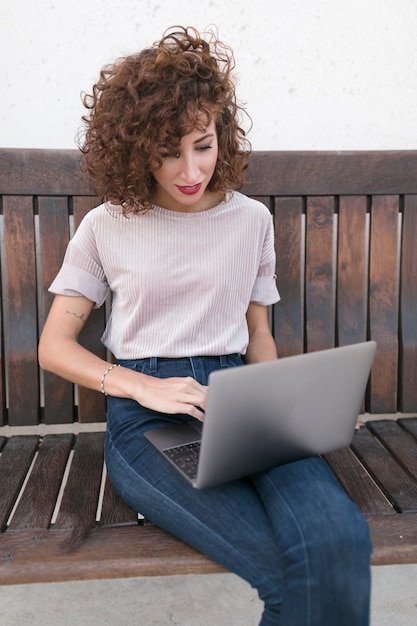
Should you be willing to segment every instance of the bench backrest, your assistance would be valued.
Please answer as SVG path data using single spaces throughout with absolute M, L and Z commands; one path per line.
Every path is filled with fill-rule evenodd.
M 368 152 L 253 152 L 244 192 L 261 200 L 270 208 L 275 220 L 278 286 L 283 300 L 271 310 L 271 322 L 281 357 L 356 342 L 371 338 L 377 340 L 378 346 L 363 409 L 375 413 L 416 412 L 417 405 L 417 151 L 375 151 Z M 69 238 L 86 212 L 100 202 L 80 169 L 81 155 L 75 150 L 44 150 L 0 149 L 1 243 L 0 257 L 1 269 L 0 424 L 21 425 L 44 423 L 92 422 L 105 420 L 105 403 L 101 394 L 81 389 L 39 370 L 37 359 L 38 337 L 53 298 L 46 290 L 60 267 Z M 83 344 L 105 356 L 100 341 L 106 313 L 104 308 L 93 313 L 81 337 Z

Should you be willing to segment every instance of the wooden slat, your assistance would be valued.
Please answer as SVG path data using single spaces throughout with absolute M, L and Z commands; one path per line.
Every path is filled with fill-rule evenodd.
M 371 560 L 373 565 L 397 564 L 409 564 L 417 562 L 417 513 L 409 513 L 390 516 L 382 515 L 368 516 L 367 520 L 370 528 L 371 540 L 373 544 L 373 552 Z
M 351 447 L 392 504 L 401 513 L 417 511 L 417 482 L 411 478 L 393 458 L 379 440 L 375 438 L 367 428 L 361 428 L 357 433 Z
M 116 493 L 107 476 L 106 481 L 100 520 L 100 526 L 111 526 L 134 525 L 138 525 L 138 514 L 120 499 Z
M 0 426 L 5 425 L 7 420 L 7 393 L 5 375 L 5 354 L 3 338 L 4 338 L 4 330 L 5 326 L 4 322 L 3 311 L 4 304 L 3 303 L 2 298 L 0 298 Z M 0 289 L 1 285 L 2 281 L 0 281 Z M 1 243 L 0 242 L 0 246 L 3 247 Z
M 77 551 L 65 552 L 62 548 L 70 539 L 70 532 L 10 532 L 1 537 L 0 552 L 0 584 L 14 584 L 21 583 L 97 579 L 161 575 L 219 573 L 226 571 L 222 567 L 157 527 L 151 526 L 130 526 L 115 528 L 94 528 Z
M 68 199 L 64 197 L 39 197 L 38 202 L 39 224 L 39 244 L 41 295 L 41 329 L 46 319 L 53 300 L 53 296 L 48 289 L 60 268 L 70 237 L 68 210 Z M 45 371 L 43 375 L 44 381 L 44 423 L 71 423 L 74 419 L 74 389 L 72 384 L 53 374 Z
M 417 439 L 417 417 L 409 417 L 407 418 L 402 418 L 398 419 L 398 423 L 408 432 L 413 435 L 414 438 Z
M 9 529 L 45 529 L 49 526 L 56 503 L 73 439 L 73 434 L 63 434 L 59 435 L 46 435 L 40 445 L 39 452 L 22 496 L 11 520 Z
M 417 258 L 417 195 L 405 196 L 404 203 L 402 237 L 401 278 L 400 307 L 400 339 L 401 349 L 400 353 L 399 406 L 400 410 L 406 412 L 413 412 L 417 410 L 417 312 L 417 282 L 416 278 Z
M 366 247 L 367 243 L 366 224 L 367 198 L 363 196 L 340 197 L 338 227 L 337 287 L 337 326 L 338 344 L 343 345 L 365 341 L 367 333 L 366 327 L 367 323 L 367 278 Z
M 370 514 L 396 514 L 392 506 L 350 448 L 345 448 L 324 455 L 324 458 L 331 468 L 346 491 L 363 513 Z
M 322 151 L 264 151 L 254 152 L 251 159 L 243 192 L 252 195 L 259 194 L 259 188 L 264 193 L 272 196 L 279 195 L 287 196 L 332 195 L 359 195 L 416 193 L 417 151 L 351 151 L 330 152 Z
M 367 198 L 363 196 L 341 196 L 339 203 L 337 253 L 337 293 L 336 297 L 337 317 L 337 345 L 345 345 L 365 341 L 367 337 L 367 281 L 368 277 L 367 246 L 368 241 L 366 220 L 367 204 Z M 364 396 L 360 412 L 363 413 L 367 409 Z
M 304 349 L 304 337 L 303 328 L 304 320 L 302 295 L 304 274 L 302 270 L 304 238 L 302 232 L 302 219 L 303 203 L 301 198 L 274 198 L 275 244 L 277 260 L 276 265 L 277 283 L 281 298 L 280 302 L 274 306 L 273 329 L 279 355 L 284 357 L 302 353 Z
M 330 197 L 316 198 L 307 199 L 306 230 L 306 256 L 305 269 L 306 291 L 306 346 L 308 352 L 326 349 L 334 346 L 335 338 L 335 307 L 334 303 L 335 285 L 335 277 L 333 265 L 334 217 L 334 199 Z
M 388 449 L 390 453 L 402 466 L 409 475 L 413 476 L 417 483 L 417 442 L 415 438 L 405 430 L 394 420 L 380 420 L 373 422 L 369 422 L 368 427 L 371 432 L 381 440 L 384 446 Z M 416 511 L 417 509 L 417 501 L 416 503 Z
M 4 306 L 4 314 L 7 321 L 5 331 L 5 340 L 9 406 L 8 421 L 10 425 L 30 425 L 37 424 L 40 416 L 39 411 L 38 367 L 37 356 L 38 333 L 37 324 L 37 303 L 34 217 L 31 197 L 7 197 L 3 199 L 6 299 Z
M 373 198 L 371 211 L 369 309 L 369 316 L 370 338 L 377 342 L 377 349 L 371 372 L 370 383 L 370 410 L 375 413 L 393 412 L 397 411 L 398 347 L 398 223 L 399 199 L 395 196 L 381 196 Z
M 80 343 L 89 350 L 104 359 L 106 358 L 106 353 L 103 345 L 100 340 L 105 327 L 105 310 L 103 306 L 99 309 L 93 309 L 80 335 Z M 78 392 L 78 418 L 80 422 L 101 422 L 106 420 L 106 407 L 105 398 L 103 395 L 89 389 L 79 387 Z M 96 197 L 91 198 L 87 197 L 81 198 L 74 198 L 73 204 L 74 218 L 74 229 L 77 229 L 81 221 L 88 211 L 97 206 L 98 200 Z
M 38 447 L 39 439 L 37 436 L 15 436 L 8 439 L 7 444 L 2 451 L 0 459 L 0 530 L 4 529 L 14 506 L 31 464 Z
M 87 176 L 83 175 L 81 171 L 81 153 L 77 150 L 12 149 L 4 148 L 0 150 L 0 193 L 11 195 L 62 195 L 66 196 L 77 195 L 93 195 L 92 188 Z
M 7 416 L 6 399 L 7 401 L 6 392 L 6 386 L 4 381 L 3 372 L 3 360 L 0 356 L 0 427 L 4 426 L 7 420 Z M 0 355 L 3 353 L 3 350 L 1 349 Z M 0 324 L 0 329 L 2 326 Z M 1 339 L 0 342 L 1 345 Z
M 104 432 L 97 433 L 80 433 L 77 437 L 74 449 L 74 453 L 61 504 L 54 527 L 55 529 L 71 529 L 71 540 L 68 549 L 75 549 L 84 539 L 90 530 L 95 524 L 102 477 L 104 442 Z
M 417 150 L 387 151 L 373 151 L 254 151 L 251 157 L 243 192 L 249 195 L 289 196 L 320 195 L 339 195 L 403 194 L 416 193 Z M 0 152 L 0 193 L 15 195 L 94 195 L 89 180 L 79 172 L 82 156 L 78 150 L 47 150 L 2 148 Z
M 70 553 L 62 552 L 62 544 L 69 535 L 64 532 L 11 532 L 2 537 L 0 552 L 0 584 L 22 584 L 36 582 L 47 582 L 161 575 L 218 573 L 226 571 L 212 561 L 155 526 L 129 527 L 120 528 L 92 529 L 91 533 L 77 551 Z M 398 515 L 372 515 L 367 517 L 374 549 L 371 560 L 373 565 L 415 563 L 417 558 L 417 514 Z

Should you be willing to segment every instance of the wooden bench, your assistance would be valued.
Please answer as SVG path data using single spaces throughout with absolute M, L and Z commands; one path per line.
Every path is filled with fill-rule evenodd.
M 378 346 L 360 419 L 367 424 L 357 430 L 352 447 L 327 455 L 326 459 L 368 519 L 374 544 L 373 564 L 417 562 L 417 318 L 417 151 L 393 152 L 254 152 L 244 192 L 262 200 L 274 214 L 276 229 L 277 272 L 282 301 L 271 310 L 271 322 L 281 357 L 373 338 Z M 40 371 L 37 362 L 37 341 L 52 299 L 47 290 L 61 263 L 68 240 L 86 212 L 99 203 L 80 169 L 80 154 L 76 151 L 1 149 L 0 154 L 1 233 L 0 460 L 0 580 L 2 584 L 223 571 L 218 565 L 144 520 L 120 501 L 107 481 L 103 467 L 105 410 L 104 397 Z M 84 345 L 104 355 L 99 339 L 104 326 L 106 309 L 94 311 L 81 338 Z

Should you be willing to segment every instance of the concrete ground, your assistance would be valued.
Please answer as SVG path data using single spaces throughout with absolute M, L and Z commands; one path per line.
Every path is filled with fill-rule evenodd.
M 146 626 L 257 626 L 261 612 L 261 604 L 253 590 L 243 581 L 232 574 L 213 574 L 201 576 L 196 575 L 62 583 L 51 583 L 0 587 L 0 626 L 129 626 L 134 624 Z M 372 626 L 417 626 L 417 565 L 401 566 L 379 566 L 373 568 Z

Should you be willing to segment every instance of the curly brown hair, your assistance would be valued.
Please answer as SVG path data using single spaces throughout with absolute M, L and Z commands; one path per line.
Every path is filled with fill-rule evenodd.
M 221 195 L 242 185 L 250 148 L 250 144 L 241 125 L 241 117 L 248 114 L 237 102 L 233 77 L 234 59 L 232 50 L 220 42 L 213 32 L 201 34 L 192 27 L 173 27 L 167 31 L 159 42 L 137 54 L 129 55 L 102 69 L 99 80 L 93 87 L 92 94 L 83 95 L 83 103 L 90 113 L 82 117 L 85 127 L 84 139 L 79 146 L 84 155 L 86 169 L 95 182 L 97 193 L 112 203 L 122 205 L 125 214 L 151 209 L 155 180 L 151 172 L 162 165 L 162 154 L 177 154 L 182 137 L 194 130 L 203 131 L 212 118 L 215 122 L 219 147 L 217 164 L 207 189 Z

